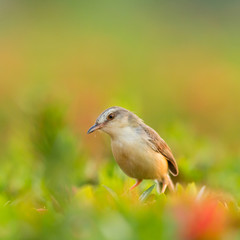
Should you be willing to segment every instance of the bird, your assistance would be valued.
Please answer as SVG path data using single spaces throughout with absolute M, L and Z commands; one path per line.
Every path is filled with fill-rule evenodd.
M 123 172 L 131 178 L 136 179 L 136 183 L 129 189 L 132 190 L 140 184 L 144 179 L 151 179 L 156 181 L 158 185 L 157 191 L 163 194 L 168 186 L 170 191 L 174 191 L 174 185 L 169 175 L 177 176 L 179 172 L 177 163 L 169 147 L 156 131 L 144 123 L 142 119 L 132 112 L 122 107 L 114 106 L 105 110 L 98 116 L 94 125 L 88 130 L 88 134 L 92 133 L 97 130 L 101 130 L 111 136 L 111 146 L 113 155 L 117 163 Z

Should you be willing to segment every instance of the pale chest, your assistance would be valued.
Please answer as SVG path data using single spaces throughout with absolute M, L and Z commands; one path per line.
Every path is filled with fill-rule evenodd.
M 123 134 L 112 140 L 112 149 L 114 157 L 116 161 L 122 170 L 129 176 L 134 178 L 143 179 L 150 179 L 159 178 L 159 168 L 161 164 L 161 159 L 160 161 L 161 156 L 150 148 L 146 142 L 143 137 L 136 132 L 131 132 L 131 136 L 124 134 L 124 131 Z
M 132 130 L 127 128 L 128 129 L 123 129 L 123 130 L 116 138 L 112 139 L 111 146 L 112 144 L 112 149 L 114 156 L 118 163 L 125 160 L 125 158 L 134 160 L 136 158 L 143 154 L 147 151 L 147 147 L 140 134 L 135 131 Z

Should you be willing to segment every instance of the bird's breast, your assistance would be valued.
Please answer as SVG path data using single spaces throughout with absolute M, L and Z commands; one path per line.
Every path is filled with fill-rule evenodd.
M 120 137 L 112 139 L 112 149 L 114 157 L 121 169 L 129 176 L 133 178 L 142 179 L 160 179 L 163 174 L 168 170 L 167 162 L 165 158 L 161 154 L 156 152 L 152 150 L 149 146 L 144 140 L 138 133 L 132 133 L 130 136 L 125 134 L 125 137 Z

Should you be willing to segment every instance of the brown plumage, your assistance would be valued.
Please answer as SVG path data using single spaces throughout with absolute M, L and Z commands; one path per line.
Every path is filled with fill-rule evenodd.
M 168 162 L 169 170 L 173 176 L 177 176 L 179 172 L 177 164 L 175 159 L 169 147 L 163 139 L 159 136 L 157 132 L 145 124 L 144 124 L 143 128 L 146 133 L 148 134 L 149 138 L 149 144 L 153 150 L 160 153 L 164 156 L 165 156 Z

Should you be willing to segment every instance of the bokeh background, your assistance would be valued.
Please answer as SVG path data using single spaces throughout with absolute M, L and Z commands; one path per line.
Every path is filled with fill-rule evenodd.
M 240 5 L 239 1 L 138 1 L 134 0 L 122 1 L 57 1 L 1 0 L 0 5 L 0 88 L 0 239 L 148 239 L 152 237 L 170 239 L 239 239 L 240 163 L 239 137 L 240 133 L 240 67 Z M 149 125 L 156 129 L 171 147 L 179 165 L 180 173 L 173 181 L 178 183 L 178 196 L 157 196 L 153 190 L 143 204 L 137 199 L 153 183 L 147 180 L 133 193 L 125 193 L 134 181 L 125 176 L 119 169 L 112 156 L 109 138 L 101 133 L 86 135 L 87 130 L 104 109 L 116 105 L 125 107 L 139 115 Z M 199 206 L 188 199 L 198 194 L 203 185 L 222 207 L 213 205 L 208 198 Z

